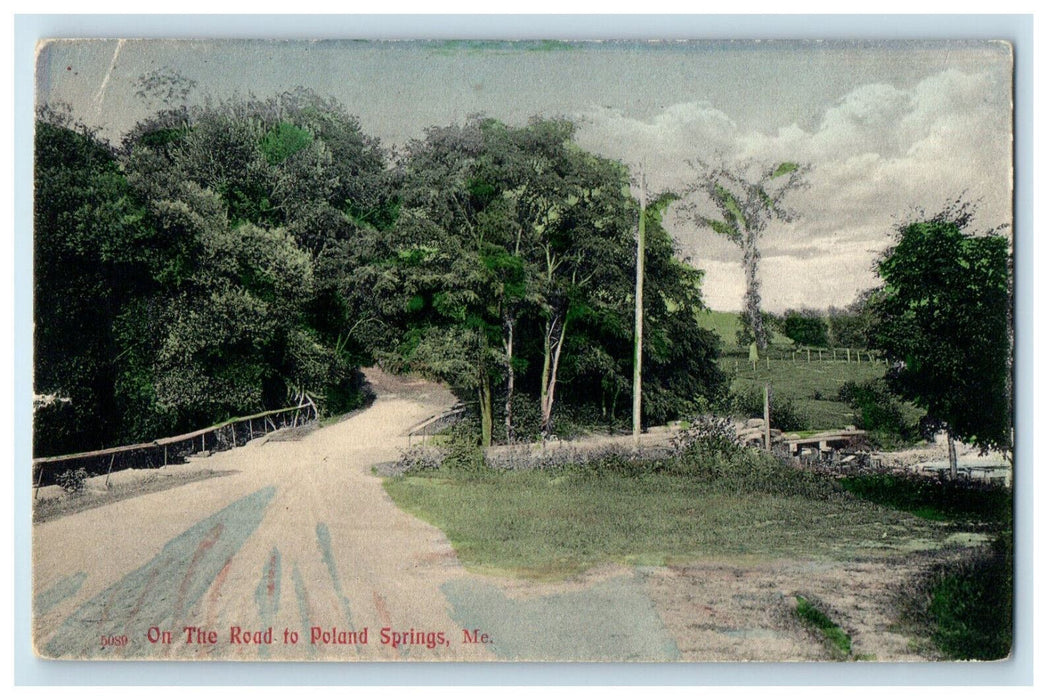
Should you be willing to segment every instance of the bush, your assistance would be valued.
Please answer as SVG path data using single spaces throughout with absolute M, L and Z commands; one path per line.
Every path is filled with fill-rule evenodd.
M 730 419 L 711 415 L 704 415 L 694 418 L 686 429 L 675 434 L 672 440 L 672 446 L 675 456 L 682 456 L 688 454 L 714 454 L 724 456 L 730 456 L 738 452 L 741 448 L 736 439 L 736 431 Z
M 920 517 L 932 520 L 950 520 L 965 524 L 975 522 L 992 529 L 1011 524 L 1013 509 L 1012 490 L 1000 484 L 941 480 L 908 475 L 876 474 L 847 476 L 839 482 L 843 488 L 857 496 L 881 505 L 910 512 Z
M 994 660 L 1006 658 L 1010 654 L 1013 637 L 1013 558 L 1010 532 L 1004 531 L 985 552 L 974 555 L 966 561 L 940 571 L 930 586 L 928 611 L 932 638 L 943 654 L 949 658 L 965 660 Z
M 797 409 L 792 401 L 786 397 L 775 397 L 771 392 L 770 401 L 770 426 L 785 432 L 803 428 L 807 424 L 807 420 Z M 732 392 L 730 399 L 730 408 L 733 413 L 750 418 L 764 418 L 764 401 L 761 390 L 752 389 L 748 391 Z
M 85 483 L 89 475 L 84 468 L 79 468 L 75 470 L 67 470 L 56 476 L 56 484 L 60 486 L 66 493 L 70 494 L 79 493 L 84 489 Z
M 480 471 L 486 468 L 484 454 L 480 441 L 480 426 L 478 420 L 464 419 L 451 425 L 445 432 L 448 440 L 443 451 L 440 467 L 445 470 L 460 471 Z
M 789 312 L 786 316 L 783 323 L 783 333 L 798 345 L 814 347 L 828 347 L 829 343 L 828 332 L 828 326 L 826 320 L 817 314 L 808 312 Z
M 916 442 L 920 439 L 919 427 L 910 423 L 900 402 L 889 390 L 883 380 L 878 379 L 861 383 L 850 381 L 843 384 L 838 393 L 839 400 L 849 404 L 853 410 L 855 425 L 870 432 L 873 439 L 884 447 L 895 447 Z
M 443 455 L 439 448 L 428 446 L 415 446 L 402 453 L 396 463 L 395 472 L 399 474 L 434 471 L 439 469 L 442 463 Z
M 800 495 L 825 499 L 836 496 L 838 489 L 828 478 L 810 471 L 800 470 L 789 466 L 774 456 L 740 444 L 737 440 L 734 428 L 727 418 L 704 416 L 693 420 L 687 429 L 673 438 L 674 457 L 661 461 L 657 471 L 696 477 L 721 490 L 739 493 L 751 492 L 772 493 L 785 496 Z

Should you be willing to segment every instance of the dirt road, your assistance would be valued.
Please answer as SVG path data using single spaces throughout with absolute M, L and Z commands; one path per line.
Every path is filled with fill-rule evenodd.
M 409 427 L 451 404 L 454 398 L 437 386 L 374 375 L 378 397 L 371 409 L 293 442 L 271 441 L 217 454 L 207 460 L 211 469 L 236 473 L 126 500 L 36 525 L 33 532 L 35 611 L 35 637 L 39 654 L 67 658 L 380 659 L 483 659 L 492 657 L 486 644 L 462 644 L 461 628 L 449 618 L 440 585 L 464 575 L 443 533 L 395 508 L 369 466 L 396 457 Z M 271 629 L 271 639 L 253 636 Z
M 51 658 L 275 660 L 737 660 L 801 660 L 826 658 L 823 644 L 795 624 L 790 606 L 796 592 L 816 592 L 839 605 L 840 622 L 855 632 L 861 653 L 877 659 L 919 659 L 907 640 L 896 633 L 884 595 L 920 568 L 909 560 L 841 565 L 806 562 L 703 562 L 689 567 L 602 567 L 572 582 L 546 584 L 474 575 L 463 570 L 443 532 L 395 508 L 370 467 L 396 458 L 411 426 L 448 407 L 455 399 L 440 386 L 371 372 L 368 376 L 379 397 L 368 410 L 294 441 L 268 440 L 204 459 L 209 469 L 226 475 L 135 497 L 40 523 L 33 527 L 34 635 L 38 653 Z

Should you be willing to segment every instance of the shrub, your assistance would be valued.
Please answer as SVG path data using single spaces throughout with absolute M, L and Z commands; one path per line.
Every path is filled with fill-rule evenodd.
M 79 468 L 75 470 L 67 470 L 56 476 L 56 484 L 60 486 L 66 493 L 72 494 L 81 492 L 84 488 L 88 475 L 85 469 Z
M 687 429 L 673 438 L 674 457 L 659 461 L 656 471 L 692 476 L 709 483 L 717 489 L 738 493 L 757 492 L 789 496 L 798 495 L 828 499 L 836 496 L 838 489 L 828 478 L 810 471 L 795 469 L 774 456 L 740 444 L 730 421 L 726 418 L 704 416 L 693 420 Z
M 974 660 L 993 660 L 1006 658 L 1011 652 L 1013 625 L 1013 559 L 1010 533 L 1005 531 L 982 553 L 976 554 L 967 560 L 941 570 L 933 580 L 929 590 L 929 613 L 932 638 L 943 654 L 953 659 Z
M 448 440 L 443 452 L 440 466 L 444 469 L 458 471 L 480 471 L 486 468 L 484 454 L 480 441 L 480 426 L 478 420 L 464 419 L 451 425 L 445 432 Z
M 783 333 L 798 345 L 816 347 L 828 347 L 829 343 L 827 321 L 815 312 L 789 312 L 786 316 L 783 323 Z
M 676 456 L 682 456 L 688 453 L 701 454 L 715 454 L 725 456 L 729 456 L 737 452 L 741 447 L 737 442 L 735 429 L 730 419 L 711 415 L 705 415 L 694 418 L 686 429 L 676 433 L 672 440 L 672 447 Z
M 443 455 L 439 448 L 428 446 L 415 446 L 402 453 L 396 463 L 395 472 L 399 474 L 434 471 L 440 468 L 442 461 Z
M 839 400 L 849 404 L 853 410 L 855 425 L 870 432 L 874 440 L 884 447 L 893 447 L 916 442 L 920 437 L 918 426 L 911 424 L 900 402 L 889 390 L 881 378 L 861 383 L 850 381 L 843 384 L 838 393 Z
M 770 395 L 770 422 L 771 426 L 783 431 L 791 431 L 803 428 L 808 421 L 797 409 L 792 401 L 786 397 L 774 396 Z M 760 418 L 764 417 L 764 401 L 761 390 L 751 389 L 752 390 L 735 392 L 731 395 L 730 408 L 733 413 L 747 417 Z

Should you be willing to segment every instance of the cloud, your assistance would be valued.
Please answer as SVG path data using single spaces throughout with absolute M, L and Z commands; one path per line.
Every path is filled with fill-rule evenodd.
M 872 261 L 888 244 L 897 221 L 920 208 L 933 213 L 963 192 L 979 205 L 977 224 L 986 229 L 1011 221 L 1011 113 L 1009 76 L 993 70 L 972 72 L 951 69 L 924 78 L 914 85 L 866 84 L 854 89 L 822 109 L 812 129 L 797 123 L 777 124 L 765 131 L 743 129 L 716 107 L 706 102 L 676 103 L 643 120 L 612 109 L 597 108 L 579 116 L 578 140 L 583 146 L 632 164 L 645 161 L 651 190 L 681 188 L 694 177 L 689 161 L 722 159 L 773 162 L 788 160 L 811 163 L 810 188 L 789 198 L 789 204 L 802 214 L 793 224 L 773 224 L 763 240 L 762 289 L 764 306 L 775 311 L 802 305 L 821 307 L 849 303 L 859 290 L 875 285 Z M 744 286 L 735 245 L 670 219 L 668 225 L 697 264 L 709 273 L 703 292 L 713 308 L 739 309 Z
M 609 157 L 618 158 L 634 167 L 644 163 L 652 191 L 680 187 L 693 175 L 688 161 L 710 157 L 714 152 L 725 153 L 736 152 L 738 126 L 729 117 L 706 102 L 691 102 L 671 105 L 650 119 L 640 120 L 628 116 L 620 110 L 607 107 L 599 107 L 575 116 L 579 126 L 576 140 L 587 149 Z

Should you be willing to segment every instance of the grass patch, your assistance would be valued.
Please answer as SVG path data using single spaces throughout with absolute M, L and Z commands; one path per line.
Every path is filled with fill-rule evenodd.
M 737 333 L 740 327 L 739 312 L 727 312 L 704 310 L 697 314 L 697 322 L 700 327 L 715 332 L 719 337 L 724 347 L 734 351 L 743 349 L 737 342 Z M 774 328 L 770 344 L 778 346 L 792 346 L 792 341 Z
M 765 359 L 760 360 L 754 369 L 746 360 L 726 357 L 721 360 L 721 367 L 731 378 L 732 393 L 760 395 L 764 384 L 770 384 L 774 401 L 790 401 L 802 423 L 792 428 L 798 430 L 817 430 L 840 429 L 854 422 L 854 411 L 850 404 L 839 399 L 839 390 L 848 380 L 861 383 L 883 376 L 886 367 L 870 363 L 850 363 L 828 360 L 811 362 L 770 359 L 767 367 Z
M 796 617 L 819 634 L 823 639 L 833 659 L 841 661 L 852 658 L 852 645 L 850 636 L 811 601 L 803 596 L 797 595 Z
M 957 561 L 936 566 L 926 576 L 907 586 L 900 596 L 902 603 L 902 618 L 908 631 L 923 639 L 924 649 L 938 658 L 957 660 L 997 660 L 1007 658 L 1011 652 L 1013 639 L 1013 564 L 1011 531 L 1005 530 L 999 534 L 989 546 L 974 551 Z
M 940 527 L 845 496 L 799 495 L 760 491 L 749 484 L 736 488 L 727 477 L 713 481 L 672 473 L 618 474 L 572 470 L 462 473 L 442 470 L 431 473 L 385 479 L 385 488 L 398 506 L 444 530 L 465 566 L 484 571 L 496 570 L 535 578 L 562 578 L 606 562 L 659 565 L 711 555 L 818 558 L 853 558 L 867 552 L 896 551 L 899 545 L 928 539 L 937 545 L 945 535 Z M 880 542 L 877 533 L 887 534 Z
M 929 612 L 932 639 L 943 654 L 949 658 L 965 660 L 994 660 L 1006 658 L 1010 654 L 1013 636 L 1013 564 L 1009 533 L 997 539 L 987 551 L 974 556 L 956 566 L 941 571 L 931 586 Z
M 839 482 L 848 492 L 875 503 L 909 512 L 924 519 L 936 521 L 949 521 L 961 524 L 978 523 L 989 526 L 1010 526 L 1013 510 L 1012 490 L 1002 485 L 955 482 L 893 475 L 860 475 L 845 477 Z

